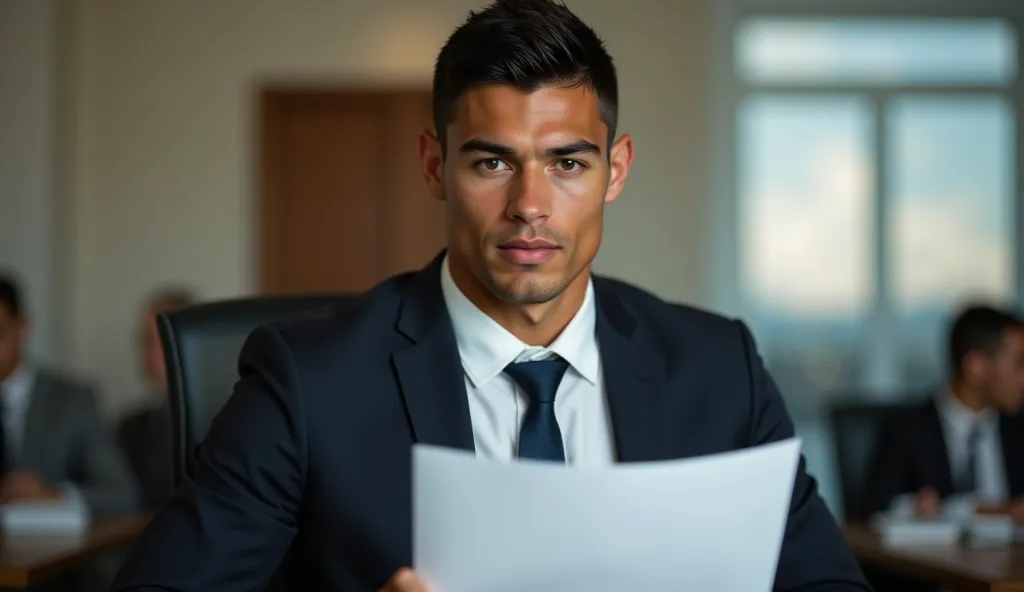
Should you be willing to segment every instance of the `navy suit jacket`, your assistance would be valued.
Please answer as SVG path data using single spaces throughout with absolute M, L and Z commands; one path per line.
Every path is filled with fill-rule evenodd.
M 155 517 L 117 576 L 113 590 L 249 591 L 262 588 L 276 572 L 287 576 L 291 589 L 377 591 L 398 568 L 411 565 L 411 446 L 416 442 L 473 450 L 473 436 L 463 373 L 452 326 L 440 289 L 440 257 L 424 270 L 390 279 L 369 292 L 358 305 L 327 317 L 255 330 L 240 353 L 240 379 L 232 396 L 213 422 L 187 479 L 167 507 Z M 733 450 L 791 437 L 794 431 L 779 394 L 758 358 L 749 332 L 741 323 L 662 301 L 638 289 L 608 279 L 594 278 L 598 315 L 596 329 L 618 458 L 622 462 L 676 459 Z M 801 461 L 776 579 L 776 590 L 868 590 L 857 565 Z

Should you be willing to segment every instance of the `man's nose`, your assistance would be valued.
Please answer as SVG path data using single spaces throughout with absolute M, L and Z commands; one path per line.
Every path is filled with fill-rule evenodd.
M 550 180 L 546 176 L 542 166 L 538 164 L 525 167 L 510 192 L 506 214 L 510 219 L 531 225 L 550 216 L 552 207 L 552 189 Z

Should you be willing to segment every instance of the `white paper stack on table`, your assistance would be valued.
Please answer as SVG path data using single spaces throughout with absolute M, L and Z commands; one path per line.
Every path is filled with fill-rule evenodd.
M 876 531 L 885 545 L 896 546 L 954 545 L 963 540 L 973 546 L 990 545 L 1005 545 L 1013 542 L 1018 533 L 1010 516 L 992 515 L 979 515 L 976 511 L 977 501 L 968 496 L 956 496 L 944 501 L 942 514 L 931 519 L 916 518 L 913 513 L 912 495 L 899 500 L 890 511 L 874 517 L 871 522 L 872 529 Z
M 63 499 L 52 501 L 21 501 L 0 505 L 0 525 L 3 535 L 39 534 L 44 535 L 77 535 L 86 532 L 90 523 L 90 513 L 88 507 L 83 501 L 76 499 Z
M 735 592 L 766 592 L 772 588 L 801 447 L 797 438 L 755 448 L 685 460 L 618 465 L 602 469 L 579 468 L 533 462 L 504 463 L 478 459 L 472 453 L 419 445 L 414 449 L 414 568 L 435 591 L 454 592 L 586 591 L 590 592 L 720 590 Z

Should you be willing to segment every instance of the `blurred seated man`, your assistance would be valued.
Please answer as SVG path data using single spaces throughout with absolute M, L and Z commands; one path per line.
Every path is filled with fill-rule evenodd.
M 155 294 L 148 300 L 140 319 L 139 332 L 139 356 L 147 387 L 145 407 L 123 419 L 118 428 L 118 441 L 133 470 L 141 489 L 142 505 L 145 510 L 158 510 L 170 497 L 172 489 L 170 476 L 171 468 L 170 415 L 167 394 L 167 379 L 162 347 L 157 326 L 157 314 L 191 305 L 196 299 L 186 290 L 165 290 Z
M 87 387 L 39 367 L 27 359 L 26 353 L 30 325 L 16 281 L 0 275 L 0 475 L 0 504 L 21 500 L 77 500 L 86 503 L 93 516 L 99 516 L 131 512 L 136 508 L 137 489 L 126 462 L 114 443 L 99 411 L 96 395 Z
M 949 338 L 951 379 L 947 387 L 932 400 L 891 422 L 881 433 L 866 497 L 866 513 L 886 511 L 928 517 L 939 516 L 953 499 L 965 500 L 968 512 L 976 505 L 1006 506 L 1018 521 L 1024 523 L 1024 427 L 1018 413 L 1024 404 L 1024 322 L 1013 314 L 987 307 L 976 306 L 965 309 L 955 320 Z

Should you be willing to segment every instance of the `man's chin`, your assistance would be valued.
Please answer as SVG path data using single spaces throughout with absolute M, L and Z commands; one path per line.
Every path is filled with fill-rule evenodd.
M 493 274 L 489 283 L 491 291 L 501 301 L 511 304 L 537 304 L 545 302 L 557 295 L 558 291 L 549 287 L 558 284 L 546 280 L 535 272 L 516 270 L 511 270 L 504 272 Z

